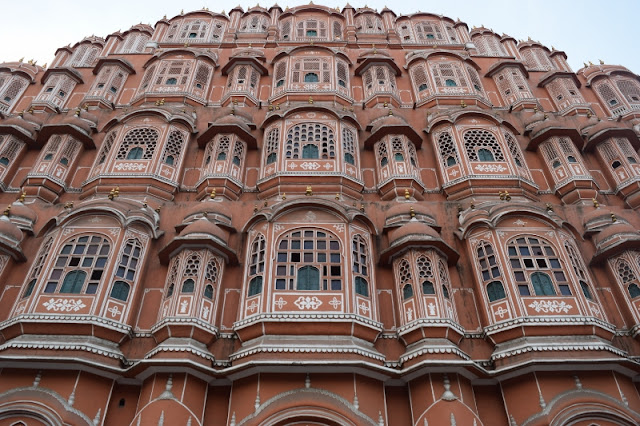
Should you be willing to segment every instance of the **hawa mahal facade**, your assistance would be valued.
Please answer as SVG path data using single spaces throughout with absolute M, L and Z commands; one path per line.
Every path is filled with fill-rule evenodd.
M 49 67 L 21 61 L 0 64 L 0 202 L 5 210 L 0 220 L 0 426 L 62 425 L 307 425 L 432 426 L 635 425 L 640 423 L 640 165 L 640 77 L 622 66 L 590 63 L 574 73 L 562 51 L 426 12 L 401 17 L 388 9 L 334 9 L 311 4 L 284 10 L 277 6 L 217 13 L 203 9 L 100 37 L 93 36 L 59 49 Z

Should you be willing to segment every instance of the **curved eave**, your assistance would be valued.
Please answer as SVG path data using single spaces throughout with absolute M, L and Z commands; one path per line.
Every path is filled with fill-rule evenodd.
M 274 63 L 283 57 L 292 55 L 299 51 L 312 50 L 322 50 L 326 51 L 332 55 L 338 56 L 346 62 L 351 66 L 352 62 L 350 58 L 344 53 L 326 46 L 318 45 L 311 45 L 307 44 L 287 49 L 276 54 L 276 55 L 271 62 Z
M 191 116 L 185 113 L 179 114 L 174 114 L 169 111 L 159 108 L 148 108 L 142 107 L 141 109 L 137 109 L 110 120 L 106 123 L 100 131 L 105 132 L 114 126 L 135 118 L 139 116 L 152 115 L 161 116 L 168 123 L 178 122 L 183 124 L 190 132 L 194 133 L 196 132 L 195 123 L 195 119 Z
M 257 142 L 256 138 L 239 124 L 227 123 L 215 124 L 217 123 L 211 123 L 207 129 L 197 139 L 198 146 L 203 149 L 209 141 L 217 134 L 222 133 L 231 133 L 237 135 L 242 141 L 246 142 L 250 149 L 257 149 Z
M 560 55 L 559 56 L 565 57 L 563 58 L 566 59 L 568 58 L 567 54 L 563 51 L 554 49 L 554 50 L 551 51 L 549 55 L 551 57 Z
M 538 84 L 538 87 L 544 87 L 551 82 L 557 78 L 567 77 L 573 80 L 577 88 L 580 88 L 582 84 L 575 73 L 564 71 L 551 71 L 542 76 L 542 77 Z
M 364 71 L 370 66 L 376 64 L 384 64 L 390 66 L 394 71 L 396 76 L 401 76 L 401 70 L 393 59 L 388 57 L 378 56 L 371 56 L 358 59 L 359 65 L 354 71 L 355 75 L 361 76 Z
M 527 146 L 527 150 L 534 151 L 537 149 L 538 145 L 553 136 L 565 136 L 571 138 L 577 148 L 581 150 L 583 146 L 584 142 L 578 130 L 574 128 L 563 127 L 559 127 L 551 125 L 542 129 L 532 136 Z
M 329 16 L 340 17 L 344 22 L 345 18 L 339 10 L 332 9 L 326 6 L 311 4 L 310 4 L 291 7 L 286 10 L 280 15 L 279 20 L 280 20 L 289 16 L 293 16 L 300 13 L 307 12 L 320 12 Z
M 207 248 L 222 256 L 226 261 L 227 264 L 234 265 L 238 263 L 238 258 L 236 252 L 225 244 L 211 236 L 205 235 L 194 237 L 176 237 L 168 244 L 158 252 L 160 260 L 163 264 L 168 264 L 171 258 L 182 249 L 195 247 L 202 248 Z
M 58 134 L 65 134 L 70 135 L 75 139 L 79 141 L 84 145 L 85 149 L 95 149 L 95 144 L 91 136 L 79 127 L 69 123 L 61 123 L 59 124 L 50 124 L 42 126 L 37 138 L 37 142 L 43 144 L 48 140 L 50 136 Z
M 115 65 L 119 66 L 123 68 L 131 75 L 136 74 L 135 68 L 130 62 L 122 58 L 106 57 L 99 58 L 97 63 L 93 70 L 93 74 L 97 75 L 99 71 L 103 66 L 108 65 Z
M 11 134 L 28 145 L 29 149 L 38 148 L 37 141 L 36 133 L 15 124 L 7 124 L 0 121 L 0 134 Z
M 364 147 L 367 149 L 373 149 L 374 144 L 385 136 L 392 134 L 396 135 L 399 134 L 404 135 L 415 144 L 416 149 L 420 149 L 422 144 L 422 137 L 408 124 L 404 125 L 400 124 L 391 124 L 389 125 L 383 125 L 374 131 L 364 142 Z
M 260 126 L 261 129 L 265 129 L 271 122 L 279 119 L 283 119 L 289 115 L 299 112 L 314 111 L 323 111 L 332 115 L 341 120 L 348 120 L 351 124 L 355 126 L 357 130 L 362 130 L 359 120 L 357 120 L 355 116 L 348 112 L 339 111 L 332 107 L 325 106 L 318 102 L 313 104 L 301 104 L 286 110 L 275 110 L 267 114 Z
M 25 262 L 27 259 L 20 247 L 18 243 L 16 246 L 7 244 L 5 241 L 0 240 L 0 253 L 4 253 L 9 256 L 17 262 Z
M 590 87 L 594 81 L 599 79 L 608 77 L 612 75 L 619 74 L 626 75 L 640 82 L 640 76 L 636 74 L 624 67 L 620 66 L 613 66 L 610 68 L 604 69 L 600 68 L 603 66 L 592 66 L 594 67 L 598 67 L 594 70 L 590 70 L 587 73 L 587 69 L 583 69 L 582 72 L 586 79 L 586 87 Z
M 45 71 L 41 79 L 41 84 L 45 84 L 49 77 L 54 74 L 64 74 L 70 77 L 75 81 L 80 84 L 84 83 L 83 79 L 80 73 L 74 69 L 67 67 L 57 67 L 55 68 L 50 68 Z
M 584 147 L 584 151 L 591 151 L 601 142 L 609 138 L 616 137 L 627 138 L 636 152 L 640 147 L 640 141 L 637 134 L 630 128 L 611 127 L 609 128 L 602 129 L 588 136 L 586 145 Z
M 8 72 L 15 75 L 16 74 L 21 75 L 28 79 L 30 85 L 36 83 L 35 77 L 38 72 L 37 68 L 35 71 L 24 68 L 17 68 L 4 64 L 0 66 L 0 72 Z
M 268 69 L 263 65 L 259 59 L 255 57 L 245 56 L 232 56 L 224 66 L 222 67 L 221 72 L 224 77 L 237 65 L 243 64 L 247 64 L 251 65 L 257 69 L 261 76 L 268 76 Z
M 416 61 L 422 59 L 428 61 L 431 56 L 436 55 L 445 56 L 449 56 L 453 57 L 474 67 L 478 72 L 481 68 L 475 61 L 468 57 L 463 56 L 455 51 L 449 51 L 435 50 L 428 52 L 421 52 L 414 55 L 408 60 L 404 68 L 407 69 Z
M 490 67 L 484 77 L 490 78 L 498 72 L 505 68 L 512 67 L 516 67 L 521 70 L 521 71 L 528 80 L 529 74 L 526 68 L 522 62 L 515 60 L 503 60 L 497 62 Z
M 590 264 L 594 266 L 627 250 L 636 250 L 640 249 L 640 235 L 633 236 L 629 235 L 625 235 L 624 238 L 619 238 L 617 242 L 610 244 L 603 248 L 598 250 L 591 259 Z
M 192 55 L 196 59 L 205 59 L 213 64 L 214 68 L 218 68 L 218 55 L 213 52 L 213 57 L 203 52 L 193 49 L 180 47 L 182 48 L 172 48 L 165 50 L 155 54 L 150 58 L 146 61 L 142 68 L 146 69 L 150 65 L 155 62 L 167 56 L 177 55 L 181 54 L 185 54 Z
M 434 248 L 443 254 L 446 258 L 449 265 L 454 266 L 457 262 L 460 256 L 458 252 L 441 239 L 432 237 L 422 234 L 410 234 L 393 241 L 389 247 L 381 252 L 379 260 L 380 264 L 390 264 L 395 257 L 413 248 L 421 249 L 428 248 Z
M 73 208 L 69 213 L 63 212 L 52 218 L 38 231 L 37 235 L 40 236 L 55 226 L 60 227 L 69 222 L 73 219 L 85 215 L 105 215 L 113 217 L 120 223 L 122 227 L 127 227 L 135 223 L 140 225 L 148 230 L 152 238 L 156 239 L 163 235 L 165 231 L 160 231 L 157 226 L 157 220 L 155 220 L 152 213 L 145 214 L 139 210 L 136 211 L 129 206 L 124 206 L 119 202 L 117 198 L 113 201 L 108 200 L 105 196 L 105 199 L 94 199 L 82 205 Z
M 504 120 L 503 118 L 476 107 L 467 107 L 453 112 L 444 114 L 431 119 L 427 126 L 423 131 L 428 134 L 435 127 L 443 123 L 455 124 L 460 118 L 467 116 L 477 116 L 493 122 L 497 125 L 506 127 L 515 135 L 520 135 L 520 133 L 516 127 L 508 121 Z

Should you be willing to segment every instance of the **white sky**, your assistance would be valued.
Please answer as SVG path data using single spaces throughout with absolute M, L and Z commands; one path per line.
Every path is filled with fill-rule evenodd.
M 444 0 L 424 1 L 406 0 L 398 4 L 388 0 L 352 0 L 351 5 L 356 8 L 366 5 L 379 10 L 388 5 L 397 15 L 414 13 L 419 10 L 443 15 L 466 22 L 470 28 L 483 25 L 499 33 L 505 33 L 517 39 L 525 39 L 529 36 L 549 47 L 553 46 L 567 53 L 569 62 L 575 72 L 583 66 L 583 62 L 603 60 L 608 64 L 624 65 L 635 73 L 640 73 L 640 38 L 635 30 L 640 16 L 640 0 L 519 0 Z M 56 49 L 94 34 L 102 37 L 119 30 L 123 31 L 140 22 L 153 25 L 166 14 L 169 18 L 180 13 L 200 9 L 204 6 L 215 12 L 228 11 L 237 4 L 235 0 L 231 2 L 200 0 L 170 1 L 166 0 L 110 0 L 103 2 L 60 0 L 0 0 L 0 9 L 5 19 L 0 27 L 0 62 L 35 59 L 40 64 L 51 63 Z M 314 2 L 342 9 L 346 3 L 333 0 Z M 277 3 L 283 8 L 309 2 L 281 0 Z M 238 3 L 246 10 L 256 3 L 242 0 Z M 261 5 L 269 8 L 273 3 Z

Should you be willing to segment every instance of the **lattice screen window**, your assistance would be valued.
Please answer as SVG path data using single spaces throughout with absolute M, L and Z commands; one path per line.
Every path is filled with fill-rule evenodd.
M 344 62 L 340 60 L 337 60 L 336 67 L 337 82 L 338 88 L 343 88 L 348 90 L 349 84 L 349 80 L 348 65 Z
M 186 260 L 184 266 L 182 277 L 182 283 L 180 287 L 180 294 L 190 294 L 194 293 L 195 289 L 195 281 L 198 277 L 201 264 L 201 257 L 196 253 L 192 253 Z
M 150 128 L 137 128 L 129 131 L 125 136 L 119 148 L 118 153 L 116 158 L 119 160 L 140 160 L 138 159 L 148 160 L 152 159 L 158 140 L 159 134 L 157 130 Z
M 292 83 L 331 83 L 331 66 L 329 58 L 313 58 L 296 58 L 293 64 Z
M 171 266 L 169 272 L 167 276 L 166 287 L 167 289 L 165 294 L 165 298 L 170 298 L 174 293 L 175 287 L 177 280 L 179 265 L 179 258 L 173 258 Z
M 618 277 L 621 282 L 623 287 L 626 288 L 630 298 L 633 299 L 640 297 L 640 283 L 637 272 L 633 269 L 627 261 L 621 258 L 616 262 L 615 267 L 616 272 Z M 632 253 L 627 252 L 626 255 L 632 255 Z
M 440 158 L 444 167 L 448 167 L 453 166 L 460 163 L 456 145 L 454 140 L 450 132 L 442 132 L 438 137 L 438 147 Z
M 472 40 L 477 49 L 479 54 L 483 55 L 492 56 L 506 56 L 506 53 L 502 45 L 496 37 L 487 33 L 482 35 L 475 35 Z
M 62 141 L 62 137 L 60 135 L 56 135 L 51 137 L 45 147 L 41 152 L 40 161 L 49 161 L 53 160 L 56 153 L 57 153 Z
M 110 152 L 116 137 L 117 133 L 116 131 L 113 131 L 107 135 L 104 140 L 99 154 L 97 160 L 96 165 L 100 165 L 104 163 L 106 159 Z
M 326 125 L 319 123 L 301 123 L 291 128 L 287 134 L 286 149 L 286 158 L 295 159 L 335 159 L 335 140 L 333 130 Z
M 539 70 L 548 71 L 553 69 L 553 65 L 550 60 L 545 51 L 541 48 L 534 47 L 525 49 L 521 52 L 524 59 L 524 62 L 527 68 L 535 70 Z
M 598 82 L 594 85 L 596 90 L 609 109 L 613 114 L 625 112 L 627 106 L 623 103 L 621 98 L 608 81 L 602 81 Z
M 476 255 L 482 280 L 486 289 L 488 298 L 490 302 L 503 299 L 506 297 L 504 288 L 501 279 L 502 275 L 500 269 L 494 250 L 491 244 L 482 240 L 476 247 Z
M 427 43 L 436 42 L 446 42 L 440 23 L 439 22 L 431 21 L 425 21 L 414 24 L 414 27 L 418 43 L 419 42 Z
M 205 274 L 205 286 L 204 290 L 203 295 L 206 299 L 212 300 L 214 294 L 215 288 L 218 284 L 219 274 L 220 267 L 216 259 L 211 259 L 207 264 Z
M 240 25 L 240 32 L 259 33 L 266 32 L 268 27 L 269 19 L 267 16 L 261 15 L 251 15 L 243 18 Z
M 58 107 L 62 107 L 68 98 L 71 92 L 76 87 L 76 82 L 66 75 L 56 74 L 58 75 L 52 75 L 46 82 L 42 90 L 36 100 L 52 103 Z
M 414 144 L 408 140 L 407 144 L 407 148 L 409 156 L 409 161 L 411 165 L 415 168 L 418 168 L 417 160 L 416 151 Z
M 450 298 L 450 283 L 448 271 L 442 260 L 438 260 L 438 272 L 442 289 L 443 296 L 446 300 Z
M 561 151 L 564 155 L 568 163 L 578 163 L 582 164 L 582 160 L 580 156 L 576 151 L 574 146 L 572 142 L 569 138 L 563 137 L 559 137 L 561 138 L 557 138 L 558 145 Z
M 191 20 L 185 19 L 182 24 L 181 29 L 179 35 L 181 41 L 199 42 L 203 41 L 207 41 L 207 34 L 209 27 L 209 23 L 199 19 Z
M 434 282 L 434 277 L 432 265 L 431 261 L 425 256 L 420 256 L 416 262 L 417 274 L 419 279 L 420 285 L 421 290 L 423 295 L 435 295 L 436 293 Z
M 142 33 L 135 31 L 137 32 L 130 32 L 126 37 L 123 43 L 121 43 L 118 53 L 124 54 L 137 53 L 141 53 L 144 49 L 146 45 L 150 38 L 150 36 L 144 33 Z
M 546 87 L 555 103 L 560 110 L 574 104 L 584 104 L 585 102 L 583 98 L 572 79 L 568 78 L 557 78 L 548 84 Z
M 228 82 L 227 86 L 230 91 L 237 92 L 244 92 L 255 96 L 257 92 L 257 86 L 259 79 L 259 74 L 256 69 L 249 65 L 240 65 L 235 67 L 228 77 Z
M 377 93 L 396 93 L 396 82 L 395 73 L 387 65 L 377 65 L 369 67 L 362 76 L 365 84 L 366 97 L 372 96 Z
M 190 60 L 164 60 L 161 64 L 158 72 L 155 78 L 155 86 L 174 86 L 178 85 L 182 86 L 186 84 L 194 62 Z
M 409 22 L 404 22 L 402 23 L 397 25 L 396 30 L 400 38 L 403 42 L 408 43 L 414 42 L 414 37 L 413 32 L 410 26 Z
M 377 151 L 378 159 L 381 167 L 387 166 L 389 162 L 388 154 L 387 145 L 386 141 L 380 141 L 382 142 L 378 142 L 378 146 Z
M 505 132 L 503 133 L 513 160 L 515 164 L 519 169 L 519 171 L 525 175 L 525 176 L 529 176 L 528 169 L 523 157 L 523 155 L 519 145 L 515 137 L 509 132 Z
M 141 93 L 145 91 L 150 84 L 152 82 L 156 67 L 156 64 L 153 65 L 147 69 L 144 75 L 140 86 L 139 93 Z
M 279 145 L 280 133 L 280 128 L 273 128 L 267 133 L 266 144 L 265 162 L 268 166 L 268 164 L 276 163 L 277 159 Z
M 77 141 L 70 137 L 68 137 L 63 149 L 60 157 L 58 161 L 61 165 L 67 166 L 73 161 L 80 150 L 81 146 L 81 142 Z
M 590 300 L 593 300 L 593 293 L 589 284 L 590 280 L 587 274 L 585 265 L 582 258 L 573 244 L 566 240 L 564 244 L 565 249 L 568 256 L 571 264 L 576 275 L 582 292 L 585 297 Z
M 4 112 L 8 112 L 11 107 L 17 100 L 26 88 L 28 85 L 28 80 L 20 76 L 16 75 L 17 76 L 10 76 L 4 79 L 5 82 L 4 87 L 2 81 L 0 81 L 0 111 Z
M 107 266 L 110 253 L 110 245 L 107 239 L 99 235 L 85 235 L 75 237 L 65 242 L 59 253 L 49 275 L 43 293 L 78 294 L 96 294 L 105 270 Z
M 0 72 L 0 88 L 1 90 L 4 84 L 5 84 L 11 79 L 12 75 L 11 73 L 5 72 Z
M 633 148 L 627 138 L 612 138 L 598 145 L 597 148 L 600 154 L 607 164 L 608 164 L 612 171 L 617 169 L 622 166 L 629 168 L 630 164 L 638 164 L 638 155 Z
M 32 293 L 39 278 L 45 263 L 45 261 L 51 249 L 53 239 L 51 236 L 42 246 L 35 261 L 34 261 L 29 277 L 28 281 L 25 287 L 25 291 L 23 293 L 22 298 L 29 297 Z
M 469 161 L 486 161 L 490 162 L 497 161 L 506 161 L 499 143 L 495 136 L 489 131 L 478 129 L 473 129 L 464 133 L 463 138 L 466 151 Z
M 431 68 L 437 87 L 468 87 L 467 79 L 464 72 L 461 68 L 459 64 L 451 62 L 445 62 L 439 63 L 432 64 Z
M 473 67 L 467 66 L 466 69 L 470 79 L 471 83 L 471 84 L 477 93 L 483 96 L 484 96 L 484 93 L 480 78 L 477 72 Z
M 262 234 L 258 234 L 253 241 L 250 248 L 249 258 L 247 263 L 248 271 L 248 297 L 262 293 L 263 287 L 263 276 L 265 269 L 265 262 L 266 242 L 265 238 Z
M 328 35 L 327 34 L 326 22 L 311 19 L 300 22 L 297 23 L 297 38 L 300 40 L 307 38 L 320 39 L 327 39 Z
M 172 130 L 167 140 L 162 158 L 162 163 L 172 166 L 177 166 L 183 151 L 185 140 L 185 136 L 183 132 L 176 130 Z
M 204 98 L 206 93 L 207 88 L 213 68 L 209 64 L 198 62 L 195 74 L 192 85 L 192 91 L 193 95 Z
M 411 267 L 409 263 L 406 259 L 402 259 L 397 266 L 400 287 L 402 291 L 402 300 L 408 300 L 414 296 L 413 281 L 412 272 Z
M 342 33 L 343 33 L 342 29 L 342 25 L 340 22 L 336 21 L 334 21 L 332 25 L 333 33 L 333 38 L 338 40 L 342 38 Z
M 284 89 L 286 78 L 286 74 L 287 64 L 285 60 L 283 60 L 276 65 L 274 73 L 274 84 L 273 82 L 274 91 L 279 91 Z
M 279 239 L 276 246 L 275 279 L 275 290 L 321 290 L 338 291 L 342 290 L 342 273 L 341 244 L 336 236 L 324 230 L 305 229 L 290 232 Z
M 115 276 L 116 280 L 113 284 L 110 293 L 110 297 L 126 302 L 128 298 L 130 290 L 134 283 L 136 274 L 142 253 L 142 245 L 140 241 L 136 239 L 128 239 L 123 247 L 119 262 L 116 269 Z
M 10 135 L 0 135 L 0 166 L 7 167 L 11 165 L 25 146 L 25 143 L 18 140 L 14 137 Z
M 356 24 L 356 31 L 360 33 L 384 33 L 384 29 L 382 20 L 377 16 L 370 14 L 356 16 L 355 20 Z
M 448 37 L 448 41 L 454 43 L 459 43 L 458 36 L 455 29 L 451 26 L 450 25 L 446 25 L 446 32 Z
M 637 81 L 629 79 L 616 79 L 615 82 L 619 90 L 629 103 L 634 104 L 640 104 L 640 85 Z
M 355 166 L 356 156 L 356 145 L 354 133 L 352 129 L 347 128 L 343 128 L 342 133 L 342 141 L 344 157 L 344 162 Z
M 420 96 L 428 93 L 429 85 L 426 68 L 423 64 L 421 64 L 411 68 L 412 79 L 416 92 Z
M 88 44 L 83 44 L 78 46 L 74 52 L 65 65 L 73 67 L 88 67 L 93 66 L 96 59 L 102 49 L 101 47 L 95 46 Z
M 361 235 L 355 235 L 352 241 L 352 260 L 353 266 L 352 271 L 354 275 L 354 287 L 355 293 L 363 296 L 368 297 L 370 293 L 369 289 L 370 271 L 368 248 L 366 241 Z
M 237 166 L 240 167 L 244 159 L 245 143 L 236 139 L 234 145 L 234 147 L 232 159 L 232 163 Z
M 283 40 L 290 40 L 291 38 L 291 32 L 292 24 L 291 19 L 287 19 L 289 20 L 285 20 L 281 23 L 280 30 L 280 38 Z
M 101 96 L 106 97 L 110 100 L 115 100 L 123 85 L 128 74 L 123 71 L 120 67 L 114 65 L 112 66 L 106 66 L 101 69 L 95 81 L 94 86 L 90 93 L 93 96 Z
M 560 259 L 556 254 L 554 249 L 550 243 L 538 237 L 518 237 L 508 243 L 508 254 L 515 281 L 521 296 L 553 296 L 557 295 L 568 296 L 572 295 L 569 283 Z

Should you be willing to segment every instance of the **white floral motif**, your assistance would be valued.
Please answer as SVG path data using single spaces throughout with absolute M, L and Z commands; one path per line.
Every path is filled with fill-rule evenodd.
M 315 221 L 317 217 L 316 214 L 311 211 L 308 211 L 305 215 L 305 219 L 309 222 L 313 222 Z
M 122 313 L 117 305 L 115 305 L 110 308 L 106 310 L 111 314 L 112 317 L 116 317 L 118 315 Z
M 543 300 L 541 301 L 534 301 L 528 306 L 532 308 L 537 312 L 550 313 L 568 313 L 573 307 L 562 300 L 561 302 L 554 300 L 555 301 Z
M 361 302 L 358 306 L 359 310 L 363 312 L 367 316 L 370 310 L 369 306 L 368 306 L 363 302 Z
M 52 298 L 48 301 L 43 303 L 43 305 L 48 311 L 52 310 L 56 312 L 69 312 L 73 311 L 76 312 L 87 306 L 80 299 L 76 300 L 72 299 L 54 299 Z
M 474 167 L 476 171 L 483 172 L 501 172 L 507 170 L 504 166 L 500 165 L 490 164 L 479 164 Z
M 185 314 L 183 313 L 187 313 L 187 310 L 189 303 L 187 300 L 183 300 L 180 304 L 180 313 Z
M 341 301 L 334 296 L 332 300 L 328 303 L 335 309 L 339 309 L 339 307 L 342 303 Z
M 285 304 L 286 306 L 287 302 L 281 297 L 275 301 L 274 302 L 275 305 L 280 309 L 282 309 Z
M 412 308 L 408 308 L 406 312 L 407 317 L 407 321 L 412 321 L 413 319 L 413 310 Z
M 294 303 L 298 308 L 302 310 L 309 309 L 315 310 L 322 305 L 322 301 L 317 298 L 318 297 L 312 296 L 314 297 L 306 296 L 300 296 Z
M 202 307 L 201 318 L 206 320 L 207 319 L 209 315 L 210 309 L 208 306 L 204 306 Z
M 503 308 L 505 307 L 501 306 L 499 308 L 494 311 L 494 314 L 500 317 L 501 319 L 504 318 L 505 314 L 507 314 L 510 312 L 507 310 Z
M 300 167 L 304 170 L 316 170 L 322 166 L 316 162 L 305 162 L 300 165 Z
M 331 226 L 339 232 L 344 232 L 345 227 L 344 224 L 335 224 Z
M 325 169 L 328 170 L 332 169 L 332 165 L 329 163 L 325 163 L 324 166 Z
M 253 300 L 250 305 L 247 306 L 247 309 L 252 313 L 259 307 L 255 300 Z
M 432 302 L 427 305 L 428 311 L 428 315 L 431 316 L 436 316 L 437 312 L 436 311 L 436 305 Z

